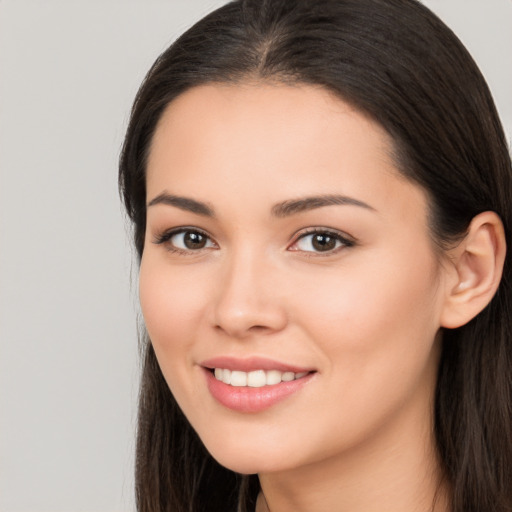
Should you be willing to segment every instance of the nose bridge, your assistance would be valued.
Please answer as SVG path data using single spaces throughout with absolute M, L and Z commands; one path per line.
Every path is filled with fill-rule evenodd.
M 216 302 L 214 306 L 214 318 L 215 326 L 233 337 L 245 337 L 255 332 L 268 333 L 282 329 L 286 323 L 286 313 L 284 305 L 273 285 L 276 268 L 272 261 L 261 251 L 256 251 L 246 247 L 235 251 L 226 257 L 219 281 L 219 288 Z

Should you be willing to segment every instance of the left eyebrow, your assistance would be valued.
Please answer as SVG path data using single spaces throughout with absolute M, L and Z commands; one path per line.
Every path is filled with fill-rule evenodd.
M 200 215 L 208 217 L 214 217 L 215 215 L 213 209 L 207 204 L 191 198 L 173 195 L 163 192 L 148 202 L 147 206 L 148 208 L 155 205 L 162 204 L 171 206 Z
M 347 205 L 356 206 L 373 211 L 377 211 L 373 207 L 357 199 L 341 195 L 322 195 L 318 196 L 314 196 L 285 201 L 274 205 L 271 211 L 273 216 L 280 217 L 285 217 L 306 211 L 328 206 L 339 205 Z

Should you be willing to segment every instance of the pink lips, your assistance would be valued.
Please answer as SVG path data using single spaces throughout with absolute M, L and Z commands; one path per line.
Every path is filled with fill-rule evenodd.
M 213 397 L 222 405 L 232 410 L 244 413 L 256 413 L 267 409 L 297 392 L 315 375 L 312 369 L 299 367 L 281 363 L 264 358 L 256 357 L 245 359 L 240 359 L 229 357 L 218 357 L 201 362 L 203 368 L 208 388 Z M 277 370 L 282 372 L 307 373 L 304 377 L 292 381 L 255 388 L 247 387 L 237 387 L 226 384 L 216 379 L 211 369 L 220 368 L 248 372 L 256 370 Z
M 277 370 L 283 372 L 291 372 L 298 373 L 314 371 L 312 368 L 306 368 L 290 365 L 260 357 L 254 357 L 243 359 L 227 356 L 217 357 L 206 360 L 200 363 L 201 366 L 212 369 L 215 368 L 223 368 L 247 372 L 257 370 Z

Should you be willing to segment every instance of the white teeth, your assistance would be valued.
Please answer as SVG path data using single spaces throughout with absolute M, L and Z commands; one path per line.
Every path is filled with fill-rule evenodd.
M 269 385 L 273 385 L 277 384 L 281 382 L 282 372 L 275 370 L 271 370 L 264 373 L 266 373 L 266 384 Z
M 238 371 L 232 371 L 231 374 L 231 380 L 230 384 L 233 386 L 238 387 L 242 387 L 247 385 L 247 374 L 246 372 Z
M 262 370 L 258 370 L 256 371 L 252 371 L 248 373 L 247 381 L 247 385 L 250 387 L 261 387 L 265 385 L 266 385 L 266 376 L 264 371 Z
M 222 372 L 222 377 L 218 380 L 222 380 L 225 384 L 230 384 L 231 382 L 231 370 L 227 369 L 223 369 Z
M 282 375 L 282 381 L 287 382 L 291 381 L 295 379 L 295 374 L 292 372 L 284 372 Z
M 272 370 L 266 371 L 262 370 L 258 370 L 247 372 L 226 369 L 214 368 L 214 377 L 218 380 L 235 387 L 252 387 L 256 388 L 278 384 L 281 382 L 289 382 L 306 376 L 309 372 L 302 372 L 298 373 L 288 372 L 283 372 L 276 370 Z

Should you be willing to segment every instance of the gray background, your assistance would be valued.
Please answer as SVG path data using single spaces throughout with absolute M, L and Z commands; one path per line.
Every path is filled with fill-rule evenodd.
M 87 0 L 0 0 L 0 512 L 108 512 L 133 510 L 132 477 L 137 382 L 136 297 L 135 270 L 131 270 L 132 254 L 116 188 L 116 164 L 131 102 L 143 76 L 154 59 L 184 28 L 223 1 L 205 0 Z M 512 131 L 512 0 L 427 0 L 427 4 L 451 26 L 473 54 L 489 82 L 509 135 Z

